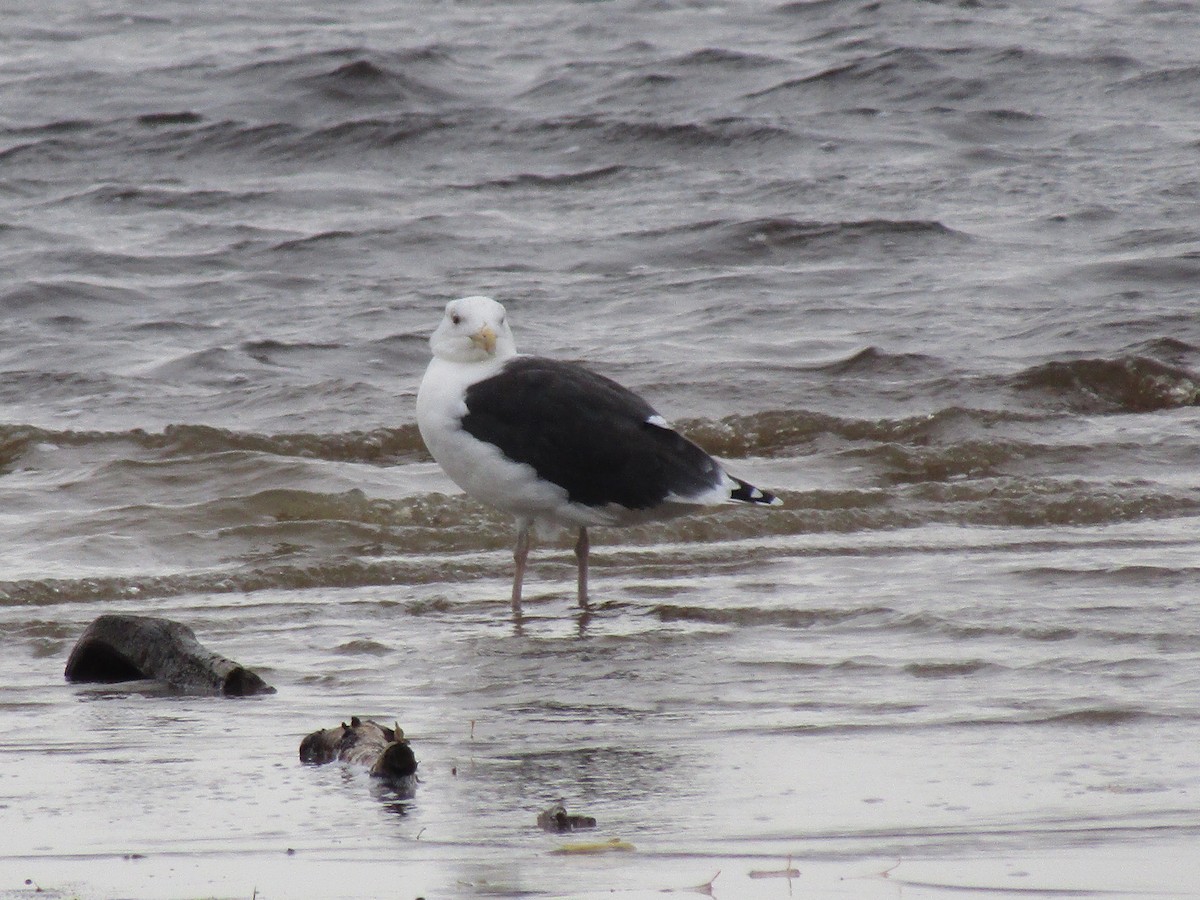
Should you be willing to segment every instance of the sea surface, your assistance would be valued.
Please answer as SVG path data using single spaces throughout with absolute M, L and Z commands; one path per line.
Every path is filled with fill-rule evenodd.
M 661 897 L 667 892 L 723 898 L 1188 897 L 1200 890 L 1200 6 L 1172 1 L 656 0 L 494 2 L 51 0 L 0 9 L 0 897 Z M 783 497 L 782 509 L 721 510 L 664 524 L 593 533 L 593 613 L 576 609 L 570 534 L 540 535 L 521 623 L 508 610 L 513 524 L 461 495 L 426 454 L 414 422 L 414 396 L 445 301 L 481 292 L 507 304 L 521 351 L 582 361 L 631 387 L 736 473 Z M 258 671 L 279 693 L 240 700 L 179 695 L 150 684 L 70 685 L 62 677 L 67 654 L 89 621 L 109 611 L 165 616 L 190 625 L 204 644 Z M 299 739 L 356 714 L 402 725 L 420 760 L 417 796 L 405 800 L 352 767 L 300 765 Z M 538 811 L 557 801 L 599 822 L 594 832 L 550 836 L 535 825 Z M 615 840 L 634 848 L 572 854 L 564 844 Z

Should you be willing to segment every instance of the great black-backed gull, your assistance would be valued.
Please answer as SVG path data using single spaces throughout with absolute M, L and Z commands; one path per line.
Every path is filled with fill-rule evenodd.
M 430 340 L 433 357 L 419 386 L 416 418 L 424 442 L 445 473 L 470 496 L 515 516 L 518 524 L 512 606 L 519 616 L 523 580 L 534 523 L 541 521 L 577 528 L 578 602 L 588 607 L 588 527 L 628 525 L 669 518 L 713 505 L 734 502 L 773 506 L 782 503 L 776 497 L 726 473 L 710 455 L 675 431 L 645 400 L 613 381 L 577 364 L 518 354 L 503 305 L 488 297 L 472 296 L 451 301 Z

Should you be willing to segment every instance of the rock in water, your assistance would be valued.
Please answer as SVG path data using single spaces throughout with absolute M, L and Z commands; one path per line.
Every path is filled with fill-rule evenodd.
M 76 643 L 66 664 L 65 677 L 72 682 L 111 683 L 149 679 L 161 682 L 180 692 L 234 696 L 243 696 L 276 692 L 254 672 L 229 659 L 209 650 L 199 643 L 191 629 L 180 623 L 162 618 L 130 615 L 108 614 L 94 619 Z

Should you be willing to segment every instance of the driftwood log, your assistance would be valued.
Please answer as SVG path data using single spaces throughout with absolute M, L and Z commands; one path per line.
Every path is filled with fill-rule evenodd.
M 317 765 L 335 761 L 341 761 L 367 767 L 371 775 L 385 779 L 397 792 L 413 796 L 417 782 L 417 760 L 399 725 L 389 728 L 374 721 L 352 717 L 350 724 L 343 723 L 336 727 L 320 730 L 305 736 L 300 745 L 299 754 L 301 762 Z
M 66 665 L 65 676 L 69 681 L 109 683 L 153 679 L 183 693 L 218 694 L 228 696 L 242 696 L 275 692 L 257 674 L 233 661 L 209 650 L 198 642 L 192 630 L 183 624 L 163 618 L 111 614 L 100 616 L 91 623 L 74 646 Z

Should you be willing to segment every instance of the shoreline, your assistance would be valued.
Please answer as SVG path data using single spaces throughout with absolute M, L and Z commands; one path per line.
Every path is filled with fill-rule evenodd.
M 488 864 L 464 854 L 398 861 L 350 850 L 315 849 L 200 853 L 185 851 L 127 855 L 48 856 L 0 859 L 0 898 L 96 898 L 121 896 L 132 900 L 199 897 L 242 898 L 303 897 L 338 900 L 382 895 L 401 898 L 470 897 L 517 898 L 531 896 L 557 900 L 591 900 L 598 897 L 647 898 L 668 894 L 703 895 L 751 900 L 774 900 L 791 896 L 877 898 L 942 898 L 948 896 L 1103 896 L 1109 898 L 1160 898 L 1194 896 L 1194 838 L 1181 837 L 1037 850 L 1033 848 L 973 856 L 892 858 L 783 858 L 773 855 L 719 855 L 640 851 L 565 859 L 543 852 Z

